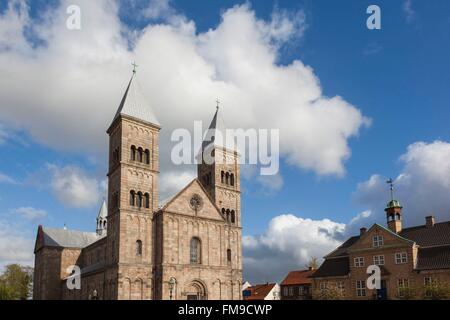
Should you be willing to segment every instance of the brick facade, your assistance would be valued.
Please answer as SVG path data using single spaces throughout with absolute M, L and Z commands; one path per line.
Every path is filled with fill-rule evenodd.
M 240 186 L 238 154 L 222 148 L 215 148 L 214 156 L 227 157 L 231 162 L 226 164 L 198 165 L 199 178 L 193 181 L 162 207 L 158 207 L 159 149 L 159 126 L 126 114 L 118 113 L 124 108 L 131 108 L 134 104 L 123 106 L 132 82 L 130 82 L 119 111 L 109 129 L 108 204 L 107 229 L 106 236 L 99 233 L 98 238 L 87 245 L 73 248 L 53 241 L 41 226 L 38 232 L 35 249 L 35 272 L 34 299 L 109 299 L 130 300 L 173 299 L 241 299 L 242 273 L 242 252 L 240 208 Z M 68 290 L 66 284 L 66 267 L 76 265 L 82 268 L 81 290 Z M 198 261 L 192 262 L 192 247 L 197 253 Z M 76 237 L 81 237 L 80 243 L 86 241 L 84 233 L 78 232 Z M 51 231 L 58 234 L 70 233 L 66 230 Z M 206 172 L 211 176 L 209 180 L 201 179 Z M 224 182 L 225 173 L 234 177 Z M 90 233 L 88 238 L 96 237 Z

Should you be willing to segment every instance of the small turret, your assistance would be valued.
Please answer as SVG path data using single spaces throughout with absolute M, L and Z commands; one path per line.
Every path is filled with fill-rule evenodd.
M 393 180 L 390 178 L 387 182 L 390 186 L 391 195 L 391 199 L 387 204 L 385 209 L 387 221 L 387 225 L 390 230 L 396 233 L 397 233 L 401 232 L 402 228 L 402 207 L 399 201 L 394 199 L 394 192 L 393 194 L 394 187 Z
M 104 199 L 103 202 L 98 214 L 97 219 L 97 226 L 96 231 L 99 236 L 103 236 L 106 235 L 107 229 L 107 216 L 108 214 L 106 202 Z

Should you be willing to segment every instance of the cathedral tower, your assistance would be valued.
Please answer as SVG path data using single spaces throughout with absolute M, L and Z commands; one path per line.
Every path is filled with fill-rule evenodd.
M 109 136 L 108 205 L 108 226 L 106 255 L 108 268 L 106 272 L 107 289 L 105 295 L 107 299 L 152 299 L 153 277 L 153 239 L 152 216 L 158 205 L 158 180 L 159 168 L 158 143 L 160 126 L 151 109 L 147 104 L 139 88 L 135 69 L 116 114 L 107 132 Z
M 220 210 L 223 217 L 231 224 L 237 226 L 241 226 L 240 203 L 240 176 L 239 155 L 235 148 L 235 143 L 226 143 L 226 127 L 221 115 L 218 105 L 216 112 L 212 120 L 202 145 L 202 151 L 203 158 L 198 167 L 198 178 L 213 200 Z M 214 160 L 212 161 L 205 159 L 208 155 Z

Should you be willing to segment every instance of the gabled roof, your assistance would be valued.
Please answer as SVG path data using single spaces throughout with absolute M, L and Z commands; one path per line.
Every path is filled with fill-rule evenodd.
M 44 247 L 52 247 L 75 248 L 83 248 L 89 245 L 102 238 L 101 236 L 94 232 L 85 232 L 74 230 L 50 228 L 39 226 L 35 250 L 38 250 L 37 246 Z
M 345 257 L 326 259 L 318 269 L 313 273 L 312 278 L 323 277 L 329 277 L 344 276 L 348 275 L 350 271 L 349 258 L 350 257 L 346 256 Z
M 224 220 L 226 219 L 221 215 L 220 210 L 217 206 L 216 204 L 205 189 L 202 184 L 198 179 L 199 178 L 195 178 L 189 183 L 180 191 L 171 197 L 163 201 L 158 207 L 159 211 L 164 211 L 169 205 L 190 187 L 193 183 L 197 183 L 200 187 L 204 194 L 208 200 L 217 211 L 218 215 Z
M 147 102 L 141 90 L 138 82 L 136 78 L 136 73 L 133 73 L 124 95 L 114 118 L 113 122 L 121 115 L 126 115 L 158 126 L 160 125 L 152 109 Z
M 289 272 L 285 279 L 281 282 L 281 285 L 304 285 L 311 284 L 312 280 L 310 277 L 315 271 L 316 270 L 300 270 L 296 271 L 293 271 Z
M 399 234 L 403 237 L 411 240 L 415 242 L 420 246 L 423 247 L 435 246 L 450 245 L 450 221 L 446 222 L 436 223 L 432 227 L 428 227 L 424 225 L 413 227 L 403 229 Z
M 375 223 L 363 234 L 359 236 L 357 240 L 353 243 L 351 244 L 352 248 L 356 243 L 365 238 L 370 234 L 373 229 L 378 228 L 379 228 L 390 234 L 401 241 L 407 243 L 411 245 L 414 244 L 414 240 L 407 239 L 387 228 L 377 223 Z M 352 249 L 351 247 L 350 247 L 346 249 L 348 254 Z
M 258 284 L 247 288 L 245 291 L 247 291 L 247 290 L 251 292 L 251 296 L 244 296 L 244 300 L 264 300 L 268 295 L 277 283 L 267 283 L 265 284 Z
M 359 240 L 360 236 L 355 236 L 351 237 L 347 240 L 340 246 L 336 249 L 324 257 L 325 258 L 331 258 L 344 256 L 348 255 L 348 249 L 355 243 Z

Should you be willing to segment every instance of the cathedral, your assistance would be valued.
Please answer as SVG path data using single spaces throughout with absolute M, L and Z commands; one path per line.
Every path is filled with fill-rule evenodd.
M 210 125 L 211 140 L 203 142 L 200 155 L 208 153 L 214 158 L 227 161 L 200 161 L 197 168 L 198 176 L 175 195 L 164 201 L 158 200 L 159 160 L 159 135 L 161 127 L 152 110 L 146 102 L 133 71 L 132 75 L 118 109 L 107 131 L 109 139 L 108 194 L 107 202 L 103 202 L 97 217 L 96 232 L 84 232 L 65 228 L 59 229 L 39 226 L 35 246 L 34 299 L 177 300 L 204 300 L 241 299 L 242 273 L 242 255 L 239 153 L 214 141 L 214 132 L 225 129 L 218 107 Z M 78 275 L 81 284 L 78 289 L 70 285 Z M 74 274 L 74 266 L 79 267 L 79 275 Z

